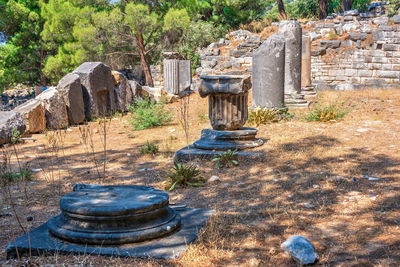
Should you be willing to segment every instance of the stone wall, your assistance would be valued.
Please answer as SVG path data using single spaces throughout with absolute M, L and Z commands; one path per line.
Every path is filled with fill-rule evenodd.
M 400 23 L 400 15 L 389 18 L 385 16 L 373 17 L 373 15 L 354 12 L 350 12 L 344 16 L 339 16 L 333 19 L 322 21 L 311 21 L 302 24 L 304 34 L 309 36 L 312 41 L 312 81 L 318 90 L 328 89 L 343 90 L 378 88 L 400 88 Z M 278 30 L 277 24 L 273 24 L 270 28 L 266 28 L 260 35 L 241 30 L 229 33 L 226 38 L 211 44 L 200 52 L 201 56 L 201 67 L 196 70 L 197 75 L 210 75 L 229 74 L 234 75 L 251 74 L 252 66 L 252 52 L 269 36 Z
M 400 22 L 396 18 L 390 19 L 384 16 L 368 20 L 360 20 L 359 16 L 351 16 L 351 20 L 347 17 L 340 17 L 331 21 L 314 23 L 314 30 L 311 35 L 314 39 L 313 45 L 312 70 L 313 83 L 317 86 L 317 89 L 329 89 L 344 90 L 377 88 L 400 88 L 400 25 L 396 24 Z

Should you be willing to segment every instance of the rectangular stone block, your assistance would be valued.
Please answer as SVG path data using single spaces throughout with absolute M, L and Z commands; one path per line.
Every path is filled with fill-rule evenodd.
M 358 70 L 358 76 L 363 77 L 372 77 L 373 73 L 373 71 L 371 70 L 360 70 L 362 69 Z
M 382 70 L 393 70 L 393 65 L 391 64 L 382 64 Z
M 190 60 L 180 60 L 179 63 L 179 90 L 181 91 L 190 88 L 192 81 L 191 62 Z
M 382 84 L 383 81 L 381 79 L 371 78 L 361 78 L 361 83 L 370 84 Z
M 350 77 L 357 76 L 358 72 L 356 69 L 345 69 L 345 76 L 346 76 Z
M 334 76 L 341 76 L 345 75 L 344 70 L 330 70 L 328 71 L 329 75 Z
M 378 70 L 382 68 L 382 64 L 378 63 L 368 63 L 368 69 L 373 70 Z
M 378 77 L 385 78 L 399 78 L 399 74 L 400 74 L 398 71 L 389 71 L 377 70 L 376 74 Z
M 373 57 L 372 59 L 372 63 L 387 63 L 388 61 L 388 59 L 383 57 Z
M 367 64 L 363 63 L 353 63 L 352 66 L 352 68 L 359 69 L 363 69 L 367 68 Z
M 383 44 L 382 50 L 383 49 L 385 51 L 399 51 L 400 49 L 400 45 L 396 44 Z

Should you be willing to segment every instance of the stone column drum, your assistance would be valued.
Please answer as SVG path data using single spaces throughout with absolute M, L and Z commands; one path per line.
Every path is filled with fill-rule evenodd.
M 286 20 L 280 22 L 279 27 L 279 34 L 285 37 L 285 73 L 284 71 L 285 79 L 285 94 L 290 95 L 295 95 L 301 93 L 301 66 L 302 34 L 302 30 L 300 24 L 297 20 Z
M 284 37 L 278 34 L 275 34 L 268 38 L 253 54 L 253 61 L 252 76 L 253 82 L 252 105 L 254 107 L 259 107 L 272 109 L 273 108 L 281 108 L 284 104 L 284 78 L 285 56 L 285 41 Z
M 164 87 L 167 91 L 168 93 L 173 94 L 178 94 L 179 92 L 179 60 L 177 59 L 164 59 L 163 63 L 164 69 Z
M 311 87 L 311 39 L 309 36 L 303 35 L 302 40 L 302 53 L 301 74 L 301 86 L 302 88 Z
M 248 115 L 248 92 L 251 87 L 251 80 L 250 76 L 244 78 L 241 76 L 203 76 L 202 79 L 199 91 L 200 96 L 203 97 L 209 96 L 209 119 L 214 130 L 236 130 L 241 128 L 246 122 Z

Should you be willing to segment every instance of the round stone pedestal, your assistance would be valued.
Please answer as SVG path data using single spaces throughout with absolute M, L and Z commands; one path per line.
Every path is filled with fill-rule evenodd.
M 173 232 L 180 227 L 181 219 L 179 215 L 172 209 L 168 207 L 169 203 L 169 198 L 167 193 L 150 187 L 142 186 L 103 186 L 93 189 L 84 189 L 70 193 L 62 197 L 60 201 L 61 214 L 49 220 L 47 225 L 51 234 L 61 239 L 76 243 L 105 245 L 130 243 L 148 240 L 160 237 Z
M 206 129 L 202 130 L 201 138 L 197 141 L 193 143 L 194 148 L 209 150 L 241 150 L 260 146 L 264 143 L 263 140 L 256 138 L 257 130 L 253 128 L 246 128 L 246 127 L 238 130 L 230 131 L 218 131 L 210 129 Z

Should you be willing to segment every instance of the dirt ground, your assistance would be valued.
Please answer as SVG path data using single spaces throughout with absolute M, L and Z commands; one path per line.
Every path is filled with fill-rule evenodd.
M 329 92 L 320 93 L 320 102 L 342 101 L 351 112 L 340 121 L 325 123 L 304 121 L 304 114 L 308 112 L 307 108 L 289 109 L 297 116 L 292 120 L 260 126 L 258 136 L 266 140 L 266 144 L 260 148 L 265 152 L 265 159 L 239 162 L 239 167 L 216 169 L 211 162 L 196 162 L 205 178 L 217 175 L 222 181 L 195 188 L 180 188 L 170 193 L 170 202 L 191 207 L 215 209 L 216 212 L 196 243 L 192 244 L 182 257 L 174 261 L 116 258 L 85 255 L 60 255 L 6 260 L 4 250 L 8 243 L 23 233 L 10 207 L 2 197 L 0 204 L 0 237 L 1 265 L 8 266 L 55 264 L 53 266 L 282 266 L 298 266 L 295 262 L 281 250 L 280 244 L 292 235 L 304 235 L 314 244 L 319 255 L 317 266 L 400 266 L 400 91 L 384 90 L 373 91 Z M 153 186 L 160 189 L 164 188 L 162 182 L 173 165 L 172 158 L 174 152 L 186 144 L 184 133 L 177 119 L 165 126 L 135 132 L 130 126 L 129 115 L 112 117 L 107 137 L 107 150 L 106 179 L 99 179 L 89 148 L 85 149 L 78 126 L 66 131 L 50 132 L 31 136 L 37 141 L 28 141 L 18 147 L 20 162 L 29 162 L 31 168 L 43 170 L 34 174 L 33 181 L 28 184 L 28 199 L 24 195 L 21 185 L 12 187 L 13 198 L 24 228 L 31 229 L 43 223 L 59 212 L 58 203 L 60 196 L 70 191 L 75 183 L 133 184 Z M 209 127 L 207 116 L 207 101 L 196 95 L 191 95 L 190 106 L 190 143 L 199 137 L 201 129 Z M 91 122 L 96 160 L 102 159 L 103 155 L 98 122 Z M 138 149 L 148 141 L 159 144 L 160 152 L 156 156 L 142 155 Z M 177 114 L 179 103 L 167 105 Z M 26 216 L 33 216 L 33 221 L 27 223 Z M 58 136 L 58 141 L 56 145 L 51 140 Z M 103 171 L 102 163 L 99 172 Z

